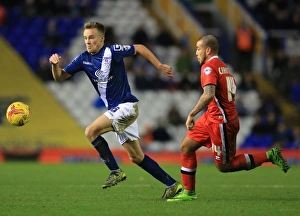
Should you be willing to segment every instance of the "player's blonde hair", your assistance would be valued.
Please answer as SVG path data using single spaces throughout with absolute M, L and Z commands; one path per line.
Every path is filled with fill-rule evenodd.
M 86 22 L 83 27 L 85 29 L 83 30 L 88 29 L 96 28 L 100 33 L 105 34 L 106 30 L 103 24 L 102 24 L 98 22 Z

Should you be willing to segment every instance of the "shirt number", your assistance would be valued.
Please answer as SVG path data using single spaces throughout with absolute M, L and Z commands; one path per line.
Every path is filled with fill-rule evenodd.
M 226 77 L 227 86 L 228 96 L 228 101 L 232 101 L 233 99 L 234 94 L 235 96 L 236 90 L 236 85 L 233 77 Z
M 222 151 L 221 150 L 220 146 L 216 146 L 215 144 L 212 144 L 212 149 L 211 147 L 212 151 L 213 152 L 217 153 L 217 156 L 221 156 Z

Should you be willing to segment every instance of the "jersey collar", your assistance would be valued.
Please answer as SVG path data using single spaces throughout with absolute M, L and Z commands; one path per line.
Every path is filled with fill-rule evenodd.
M 209 58 L 207 62 L 215 58 L 219 58 L 218 57 L 216 54 L 214 57 L 213 55 L 210 59 Z

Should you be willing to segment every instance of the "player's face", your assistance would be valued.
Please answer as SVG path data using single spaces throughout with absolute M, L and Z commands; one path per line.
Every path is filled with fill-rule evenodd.
M 200 64 L 202 64 L 206 62 L 206 48 L 202 42 L 203 41 L 199 40 L 196 45 L 196 56 Z
M 101 48 L 103 47 L 104 43 L 104 35 L 99 32 L 96 28 L 91 28 L 93 29 L 85 29 L 83 35 L 84 35 L 84 39 L 87 51 L 92 54 L 94 54 L 98 53 Z

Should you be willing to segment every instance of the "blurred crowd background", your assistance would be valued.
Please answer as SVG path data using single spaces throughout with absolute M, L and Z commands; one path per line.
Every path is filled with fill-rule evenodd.
M 133 91 L 140 99 L 142 113 L 140 127 L 143 148 L 153 151 L 170 150 L 178 150 L 179 143 L 184 136 L 186 114 L 195 104 L 202 91 L 199 84 L 199 74 L 200 66 L 195 57 L 195 44 L 191 43 L 191 35 L 189 31 L 178 33 L 178 27 L 165 18 L 163 10 L 156 10 L 160 6 L 168 11 L 169 2 L 176 2 L 184 11 L 185 15 L 194 21 L 192 28 L 199 28 L 203 34 L 215 34 L 221 43 L 220 56 L 230 67 L 237 79 L 238 87 L 236 102 L 241 120 L 241 130 L 239 141 L 239 148 L 280 146 L 285 148 L 300 149 L 300 124 L 299 120 L 300 102 L 300 2 L 296 0 L 239 0 L 231 1 L 241 11 L 240 19 L 231 21 L 232 11 L 227 7 L 227 13 L 222 12 L 219 6 L 221 1 L 205 0 L 98 0 L 2 0 L 0 4 L 0 34 L 24 59 L 34 73 L 63 105 L 84 128 L 104 109 L 102 102 L 93 94 L 87 98 L 89 88 L 86 79 L 82 76 L 75 77 L 65 83 L 54 83 L 48 59 L 52 53 L 59 53 L 63 58 L 62 66 L 66 65 L 76 56 L 85 50 L 82 34 L 83 23 L 91 20 L 101 22 L 107 27 L 106 40 L 107 45 L 118 43 L 122 44 L 139 43 L 147 46 L 164 62 L 171 65 L 175 74 L 175 79 L 164 78 L 149 62 L 138 56 L 126 59 L 129 76 Z M 84 115 L 79 110 L 84 96 L 88 105 L 81 108 L 91 116 Z M 79 90 L 73 97 L 70 88 Z M 79 107 L 75 112 L 70 109 L 74 104 Z M 177 19 L 177 25 L 184 25 Z M 286 109 L 287 106 L 294 109 Z

